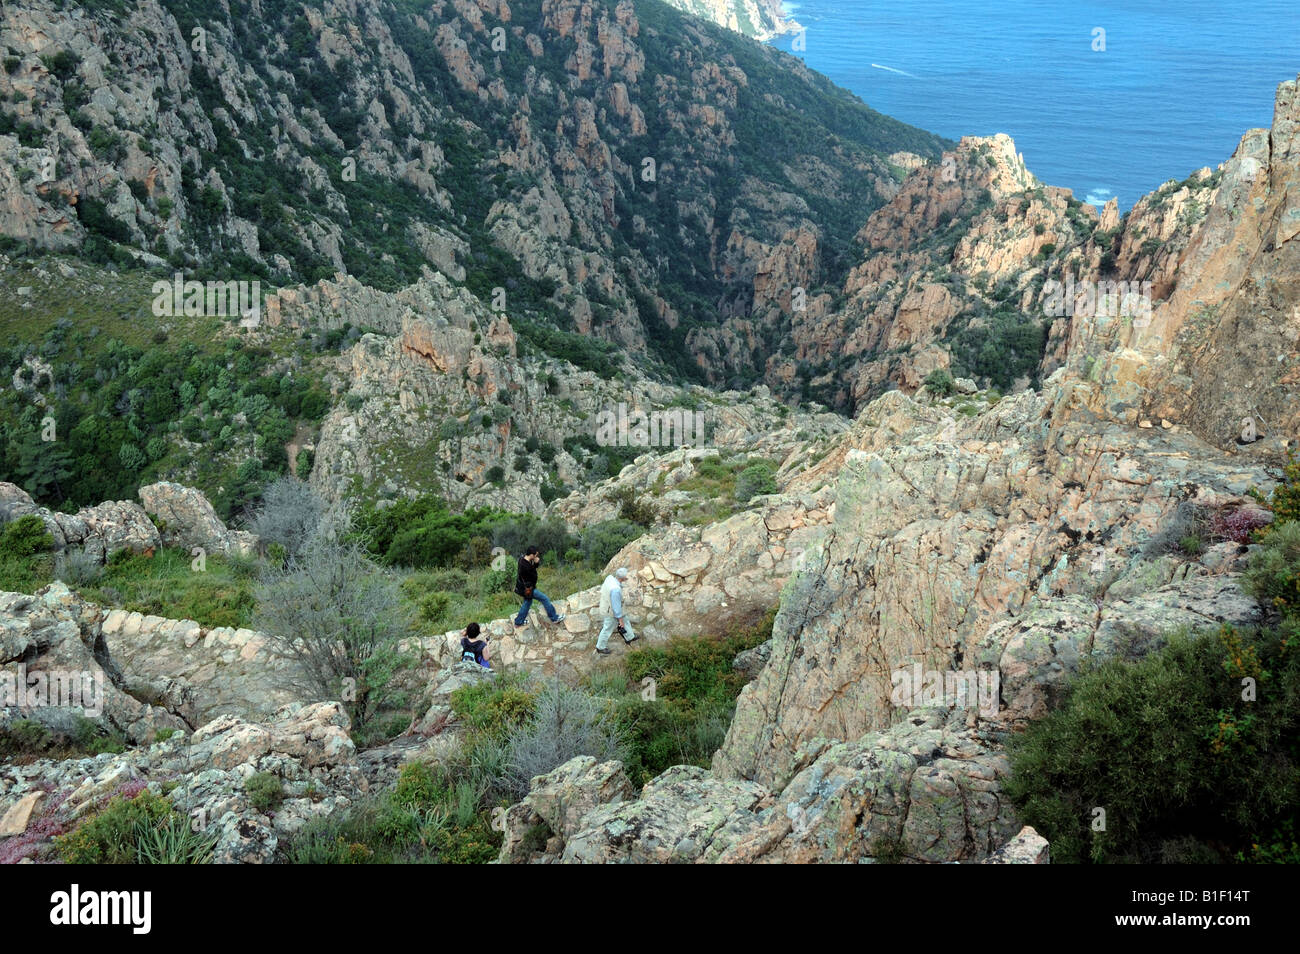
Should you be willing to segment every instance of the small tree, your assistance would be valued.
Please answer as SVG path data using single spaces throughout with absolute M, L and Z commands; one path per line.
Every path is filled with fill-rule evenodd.
M 929 373 L 924 381 L 924 386 L 926 390 L 935 395 L 945 397 L 952 395 L 955 390 L 955 382 L 950 372 L 944 369 L 935 369 Z
M 269 567 L 258 585 L 255 624 L 282 654 L 298 662 L 299 673 L 291 680 L 294 686 L 321 699 L 339 699 L 347 704 L 355 730 L 360 728 L 396 694 L 391 684 L 394 673 L 413 664 L 413 660 L 399 648 L 402 641 L 413 635 L 414 617 L 402 598 L 396 577 L 371 562 L 358 542 L 341 542 L 336 533 L 311 536 L 297 557 L 289 559 L 283 567 Z
M 264 493 L 262 503 L 253 513 L 247 527 L 266 543 L 279 543 L 289 556 L 296 556 L 307 542 L 320 528 L 324 511 L 323 503 L 310 485 L 292 476 L 282 476 L 273 482 Z
M 527 795 L 531 778 L 549 772 L 576 756 L 589 755 L 601 762 L 624 758 L 624 744 L 611 702 L 578 688 L 564 685 L 557 680 L 538 694 L 532 719 L 511 732 L 507 745 L 508 783 L 515 796 Z
M 762 463 L 747 466 L 737 477 L 735 488 L 735 496 L 738 503 L 745 504 L 756 495 L 776 493 L 778 488 L 770 467 Z

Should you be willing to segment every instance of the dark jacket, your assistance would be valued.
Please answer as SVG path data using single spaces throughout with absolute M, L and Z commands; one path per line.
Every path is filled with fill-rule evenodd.
M 462 637 L 461 643 L 462 651 L 473 652 L 475 661 L 481 665 L 484 662 L 482 654 L 487 642 L 483 640 L 470 641 L 467 637 Z
M 526 596 L 526 588 L 535 588 L 538 580 L 538 572 L 537 567 L 524 557 L 520 557 L 518 562 L 517 577 L 515 587 L 516 594 L 522 597 Z

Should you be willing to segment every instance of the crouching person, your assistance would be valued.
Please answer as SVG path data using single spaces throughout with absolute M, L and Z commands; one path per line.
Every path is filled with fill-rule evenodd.
M 480 638 L 480 627 L 478 623 L 473 622 L 468 625 L 461 639 L 462 655 L 461 660 L 465 662 L 473 662 L 488 670 L 492 669 L 489 657 L 488 645 L 491 638 L 485 635 Z
M 608 641 L 611 635 L 617 630 L 622 637 L 625 643 L 629 644 L 637 638 L 625 613 L 622 585 L 629 575 L 629 570 L 625 567 L 620 567 L 605 578 L 601 588 L 599 609 L 603 616 L 603 623 L 596 643 L 596 652 L 600 654 L 609 654 Z

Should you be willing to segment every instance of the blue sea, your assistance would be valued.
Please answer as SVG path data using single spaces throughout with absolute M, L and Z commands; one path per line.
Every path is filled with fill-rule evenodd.
M 1099 204 L 1116 195 L 1123 210 L 1168 179 L 1181 179 L 1202 166 L 1215 167 L 1229 156 L 1247 128 L 1270 126 L 1276 85 L 1300 73 L 1300 0 L 1258 0 L 1247 5 L 1216 0 L 1069 0 L 966 0 L 799 0 L 785 4 L 786 12 L 807 29 L 798 51 L 795 36 L 782 36 L 771 42 L 856 94 L 878 111 L 944 136 L 1007 134 L 1014 139 L 1030 170 L 1047 184 L 1071 188 L 1078 199 Z

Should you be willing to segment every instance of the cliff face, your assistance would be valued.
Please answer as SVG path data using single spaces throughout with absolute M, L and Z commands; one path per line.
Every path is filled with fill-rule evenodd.
M 655 3 L 638 11 L 629 0 L 438 0 L 419 11 L 388 0 L 329 0 L 298 6 L 235 3 L 211 9 L 155 0 L 122 8 L 32 1 L 4 6 L 0 39 L 9 51 L 0 86 L 0 232 L 19 245 L 76 250 L 102 261 L 140 258 L 208 278 L 311 282 L 343 272 L 391 292 L 436 269 L 486 301 L 501 287 L 512 313 L 612 340 L 631 352 L 651 352 L 679 375 L 722 377 L 679 346 L 691 326 L 717 324 L 719 303 L 751 297 L 754 275 L 794 229 L 813 233 L 835 260 L 869 212 L 898 188 L 885 156 L 898 150 L 936 156 L 942 140 L 877 114 L 787 56 Z
M 789 483 L 788 491 L 832 488 L 829 523 L 784 587 L 766 667 L 741 693 L 732 726 L 709 771 L 674 768 L 633 797 L 621 793 L 609 765 L 592 775 L 574 763 L 538 782 L 535 796 L 511 809 L 504 860 L 741 862 L 745 861 L 983 860 L 1020 829 L 1014 808 L 1000 788 L 1009 766 L 1002 748 L 1006 735 L 1055 707 L 1068 680 L 1091 661 L 1143 656 L 1180 628 L 1262 624 L 1268 612 L 1239 586 L 1245 547 L 1225 541 L 1194 557 L 1163 552 L 1151 540 L 1189 500 L 1219 521 L 1257 506 L 1247 491 L 1271 485 L 1267 462 L 1295 440 L 1296 278 L 1296 83 L 1282 84 L 1272 130 L 1248 133 L 1236 155 L 1219 169 L 1149 196 L 1123 221 L 1107 209 L 1064 254 L 1083 276 L 1129 269 L 1162 290 L 1152 313 L 1121 316 L 1080 309 L 1057 336 L 1041 392 L 1023 391 L 969 415 L 921 394 L 890 391 L 867 404 L 836 448 Z M 1035 187 L 1007 147 L 970 183 L 990 192 L 950 252 L 982 263 L 990 281 L 1009 278 L 1031 306 L 1043 289 L 1017 275 L 1024 256 L 1080 215 L 1065 196 Z M 866 230 L 879 250 L 855 270 L 850 284 L 918 283 L 935 256 L 910 242 L 969 201 L 959 171 L 957 184 L 932 180 L 875 215 Z M 899 673 L 985 673 L 996 689 L 978 704 L 899 696 Z M 553 819 L 556 836 L 541 855 L 524 850 L 515 834 L 544 813 L 547 800 L 581 797 L 590 805 L 580 818 Z M 1234 419 L 1245 405 L 1282 424 L 1261 440 L 1238 447 Z M 1005 226 L 1002 242 L 987 243 L 990 209 L 1018 208 L 1028 221 Z M 958 151 L 970 168 L 981 144 L 968 140 Z M 940 337 L 923 321 L 912 327 L 923 343 Z M 944 314 L 942 293 L 930 291 L 929 314 Z M 880 334 L 904 335 L 898 320 L 880 323 Z M 997 254 L 1008 240 L 1017 253 Z
M 671 6 L 682 11 L 705 19 L 739 33 L 764 40 L 780 34 L 797 32 L 801 29 L 797 22 L 785 15 L 780 0 L 664 0 Z
M 769 385 L 795 387 L 835 407 L 855 409 L 890 386 L 914 391 L 931 371 L 948 368 L 1004 390 L 1027 387 L 1068 362 L 1107 385 L 1111 413 L 1131 424 L 1162 419 L 1187 425 L 1216 446 L 1227 446 L 1241 433 L 1243 418 L 1255 414 L 1257 432 L 1273 437 L 1295 431 L 1295 406 L 1287 398 L 1297 372 L 1296 206 L 1295 83 L 1279 88 L 1273 127 L 1246 133 L 1236 153 L 1216 170 L 1199 170 L 1180 183 L 1170 181 L 1120 218 L 1114 205 L 1098 210 L 1075 201 L 1068 191 L 1039 184 L 1004 136 L 964 139 L 951 154 L 910 174 L 895 197 L 871 216 L 857 236 L 863 251 L 839 290 L 811 295 L 802 319 L 787 325 L 776 302 L 767 300 L 758 282 L 752 315 L 709 334 L 721 343 L 756 325 L 782 342 L 765 366 Z M 782 260 L 789 288 L 807 254 L 790 250 Z M 1109 310 L 1094 306 L 1093 291 L 1121 289 Z M 1128 288 L 1138 293 L 1131 309 L 1121 303 Z M 1222 365 L 1228 355 L 1241 355 L 1229 370 Z M 1075 294 L 1064 302 L 1061 286 Z

